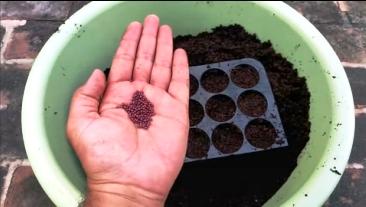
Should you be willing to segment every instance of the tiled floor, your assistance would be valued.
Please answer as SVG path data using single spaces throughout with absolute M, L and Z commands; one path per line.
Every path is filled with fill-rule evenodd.
M 10 1 L 0 1 L 0 33 L 1 47 L 0 90 L 0 179 L 1 195 L 1 206 L 8 207 L 39 206 L 53 206 L 39 185 L 28 163 L 22 140 L 20 125 L 20 116 L 22 96 L 26 80 L 33 61 L 39 51 L 52 33 L 56 31 L 59 25 L 87 2 L 80 1 L 72 2 L 63 1 L 55 2 L 46 1 L 40 2 L 21 1 L 16 2 Z M 356 113 L 356 128 L 354 145 L 348 166 L 338 186 L 324 206 L 347 207 L 361 207 L 366 206 L 366 110 L 366 2 L 343 2 L 330 1 L 326 2 L 286 2 L 301 13 L 315 25 L 329 41 L 337 53 L 345 67 L 347 75 L 350 81 L 354 96 Z

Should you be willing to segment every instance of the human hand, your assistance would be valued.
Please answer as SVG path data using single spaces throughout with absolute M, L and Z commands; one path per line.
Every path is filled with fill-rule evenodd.
M 108 81 L 101 70 L 95 70 L 84 85 L 76 90 L 72 99 L 67 126 L 67 134 L 70 142 L 80 160 L 86 174 L 88 191 L 85 206 L 162 206 L 183 164 L 186 151 L 189 125 L 188 118 L 189 76 L 187 55 L 183 49 L 178 49 L 173 52 L 172 30 L 168 25 L 159 26 L 159 18 L 154 15 L 148 15 L 145 20 L 143 26 L 138 22 L 132 22 L 127 28 L 114 57 L 109 75 Z M 129 104 L 135 91 L 143 91 L 148 100 L 153 103 L 155 114 L 148 129 L 137 128 L 129 118 L 125 110 L 119 107 L 122 103 Z

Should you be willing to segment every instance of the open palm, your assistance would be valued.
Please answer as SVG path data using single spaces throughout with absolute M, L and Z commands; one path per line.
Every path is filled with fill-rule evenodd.
M 170 189 L 182 166 L 186 150 L 188 133 L 188 110 L 189 88 L 188 61 L 184 50 L 178 49 L 173 53 L 172 31 L 168 25 L 159 26 L 159 18 L 153 15 L 146 17 L 143 27 L 139 22 L 132 22 L 127 28 L 114 57 L 108 81 L 101 70 L 95 70 L 86 83 L 75 92 L 71 104 L 67 128 L 67 132 L 70 142 L 77 154 L 87 175 L 89 191 L 101 191 L 107 193 L 118 194 L 132 200 L 134 195 L 141 195 L 147 199 L 164 201 Z M 146 129 L 138 128 L 129 118 L 125 110 L 119 107 L 122 104 L 129 104 L 135 91 L 143 91 L 148 100 L 154 105 L 154 114 L 150 127 Z M 132 188 L 133 195 L 130 194 Z

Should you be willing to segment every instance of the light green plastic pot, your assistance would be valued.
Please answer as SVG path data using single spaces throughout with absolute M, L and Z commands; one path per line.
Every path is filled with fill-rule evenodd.
M 284 3 L 274 2 L 95 2 L 89 4 L 75 14 L 51 37 L 38 56 L 29 76 L 24 95 L 22 114 L 22 127 L 26 150 L 33 169 L 40 183 L 53 202 L 59 206 L 77 206 L 85 191 L 85 177 L 78 161 L 67 141 L 65 134 L 65 126 L 70 98 L 75 88 L 84 82 L 94 68 L 105 68 L 109 66 L 122 33 L 129 22 L 136 20 L 142 21 L 147 14 L 154 13 L 160 16 L 162 23 L 171 25 L 175 34 L 196 34 L 222 24 L 226 25 L 236 23 L 243 25 L 249 32 L 256 33 L 261 40 L 269 40 L 273 43 L 275 50 L 284 55 L 297 69 L 300 75 L 306 77 L 311 96 L 310 118 L 311 122 L 310 140 L 298 159 L 298 165 L 288 180 L 264 206 L 320 206 L 328 197 L 341 177 L 336 172 L 342 173 L 348 160 L 353 140 L 354 128 L 354 114 L 352 93 L 345 72 L 336 54 L 322 35 L 302 16 Z

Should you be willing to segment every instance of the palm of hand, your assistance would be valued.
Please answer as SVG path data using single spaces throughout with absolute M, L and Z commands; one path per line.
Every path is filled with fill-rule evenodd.
M 120 108 L 102 108 L 100 116 L 92 121 L 81 136 L 84 144 L 88 146 L 85 150 L 84 156 L 87 161 L 85 165 L 92 175 L 97 175 L 91 179 L 106 181 L 104 180 L 108 179 L 124 183 L 135 183 L 142 186 L 160 193 L 173 183 L 162 183 L 161 180 L 174 180 L 176 173 L 170 174 L 164 173 L 176 171 L 177 166 L 181 166 L 183 161 L 181 155 L 185 155 L 185 150 L 187 131 L 187 111 L 185 105 L 172 97 L 169 94 L 157 87 L 139 82 L 123 82 L 111 87 L 112 93 L 124 92 L 122 96 L 111 96 L 112 101 L 116 101 L 116 103 L 129 103 L 131 99 L 132 95 L 135 91 L 143 91 L 148 99 L 153 103 L 155 113 L 151 125 L 147 130 L 138 128 L 133 124 L 124 110 Z M 103 178 L 108 171 L 108 178 Z M 127 135 L 130 137 L 121 137 L 121 135 Z
M 111 72 L 107 83 L 103 73 L 99 70 L 94 71 L 87 83 L 76 91 L 71 105 L 67 131 L 71 143 L 81 161 L 89 182 L 96 184 L 113 183 L 133 186 L 159 195 L 166 196 L 181 168 L 186 150 L 188 131 L 188 64 L 184 50 L 176 50 L 173 59 L 171 31 L 169 27 L 165 26 L 160 27 L 157 43 L 155 62 L 151 68 L 138 66 L 148 64 L 146 54 L 139 63 L 139 53 L 148 54 L 147 50 L 156 49 L 143 46 L 143 42 L 149 46 L 143 32 L 150 32 L 158 27 L 158 20 L 148 16 L 144 24 L 144 31 L 141 32 L 141 25 L 133 23 L 129 26 L 113 61 Z M 119 107 L 122 103 L 129 104 L 135 91 L 143 91 L 148 100 L 153 104 L 155 114 L 152 118 L 152 123 L 148 129 L 137 128 L 135 124 L 130 120 L 125 110 Z M 131 49 L 135 37 L 140 41 L 138 48 L 136 43 L 135 50 Z M 127 55 L 133 56 L 137 50 L 137 59 L 134 64 L 132 59 L 128 59 Z M 157 73 L 157 69 L 166 69 L 161 73 Z M 150 82 L 144 78 L 151 74 Z M 136 33 L 143 33 L 141 39 Z M 145 35 L 151 39 L 152 34 Z M 172 68 L 172 72 L 166 70 Z

